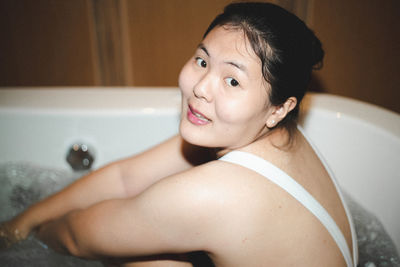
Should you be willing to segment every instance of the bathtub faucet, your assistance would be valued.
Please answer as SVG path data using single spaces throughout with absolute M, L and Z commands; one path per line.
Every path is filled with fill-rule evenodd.
M 68 152 L 66 159 L 74 171 L 78 171 L 89 170 L 91 167 L 94 161 L 94 157 L 92 155 L 89 151 L 88 146 L 84 144 L 74 143 L 71 147 Z

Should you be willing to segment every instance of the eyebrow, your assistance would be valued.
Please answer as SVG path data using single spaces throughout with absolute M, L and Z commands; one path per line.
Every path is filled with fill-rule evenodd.
M 205 44 L 201 43 L 198 45 L 198 49 L 203 50 L 206 54 L 209 58 L 210 56 L 210 55 L 208 51 L 204 45 Z
M 224 63 L 228 64 L 229 65 L 233 66 L 247 74 L 247 68 L 243 65 L 242 64 L 230 61 L 225 61 Z
M 248 75 L 247 68 L 242 64 L 232 61 L 224 61 L 224 63 L 232 66 L 242 71 L 247 75 Z M 209 58 L 210 56 L 210 54 L 207 49 L 202 42 L 198 45 L 198 49 L 202 50 Z

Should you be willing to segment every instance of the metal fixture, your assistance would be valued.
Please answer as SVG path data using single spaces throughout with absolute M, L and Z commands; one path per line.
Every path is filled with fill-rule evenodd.
M 94 158 L 91 153 L 90 153 L 87 145 L 78 143 L 74 143 L 71 147 L 68 152 L 66 159 L 68 163 L 69 163 L 73 170 L 77 171 L 81 171 L 88 170 L 90 169 L 94 161 Z

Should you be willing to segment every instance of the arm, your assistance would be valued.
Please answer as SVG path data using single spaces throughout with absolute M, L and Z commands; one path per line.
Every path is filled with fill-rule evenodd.
M 182 253 L 199 250 L 207 250 L 221 228 L 215 226 L 220 217 L 221 207 L 217 204 L 221 202 L 221 191 L 210 189 L 209 182 L 215 173 L 207 170 L 208 167 L 202 166 L 167 178 L 160 181 L 141 194 L 133 198 L 105 201 L 84 210 L 75 211 L 60 219 L 43 226 L 38 233 L 38 237 L 54 248 L 62 252 L 67 251 L 76 256 L 88 258 L 97 258 L 102 256 L 111 257 L 133 257 L 169 253 Z M 223 188 L 221 185 L 216 188 Z
M 201 149 L 186 144 L 178 135 L 145 152 L 131 158 L 123 160 L 113 163 L 82 178 L 58 193 L 40 202 L 35 204 L 6 224 L 2 225 L 6 234 L 10 236 L 9 239 L 13 242 L 23 239 L 35 228 L 43 223 L 61 216 L 75 209 L 83 209 L 101 201 L 112 199 L 117 199 L 135 196 L 146 188 L 164 177 L 176 172 L 184 170 L 192 166 L 193 155 L 196 151 Z

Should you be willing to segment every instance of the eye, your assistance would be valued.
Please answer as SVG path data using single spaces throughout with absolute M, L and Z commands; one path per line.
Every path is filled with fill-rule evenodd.
M 199 57 L 196 57 L 196 64 L 201 67 L 204 68 L 208 67 L 207 66 L 207 65 L 206 61 Z
M 233 87 L 235 87 L 239 85 L 239 82 L 233 78 L 229 77 L 230 78 L 226 78 L 225 80 L 227 84 Z

